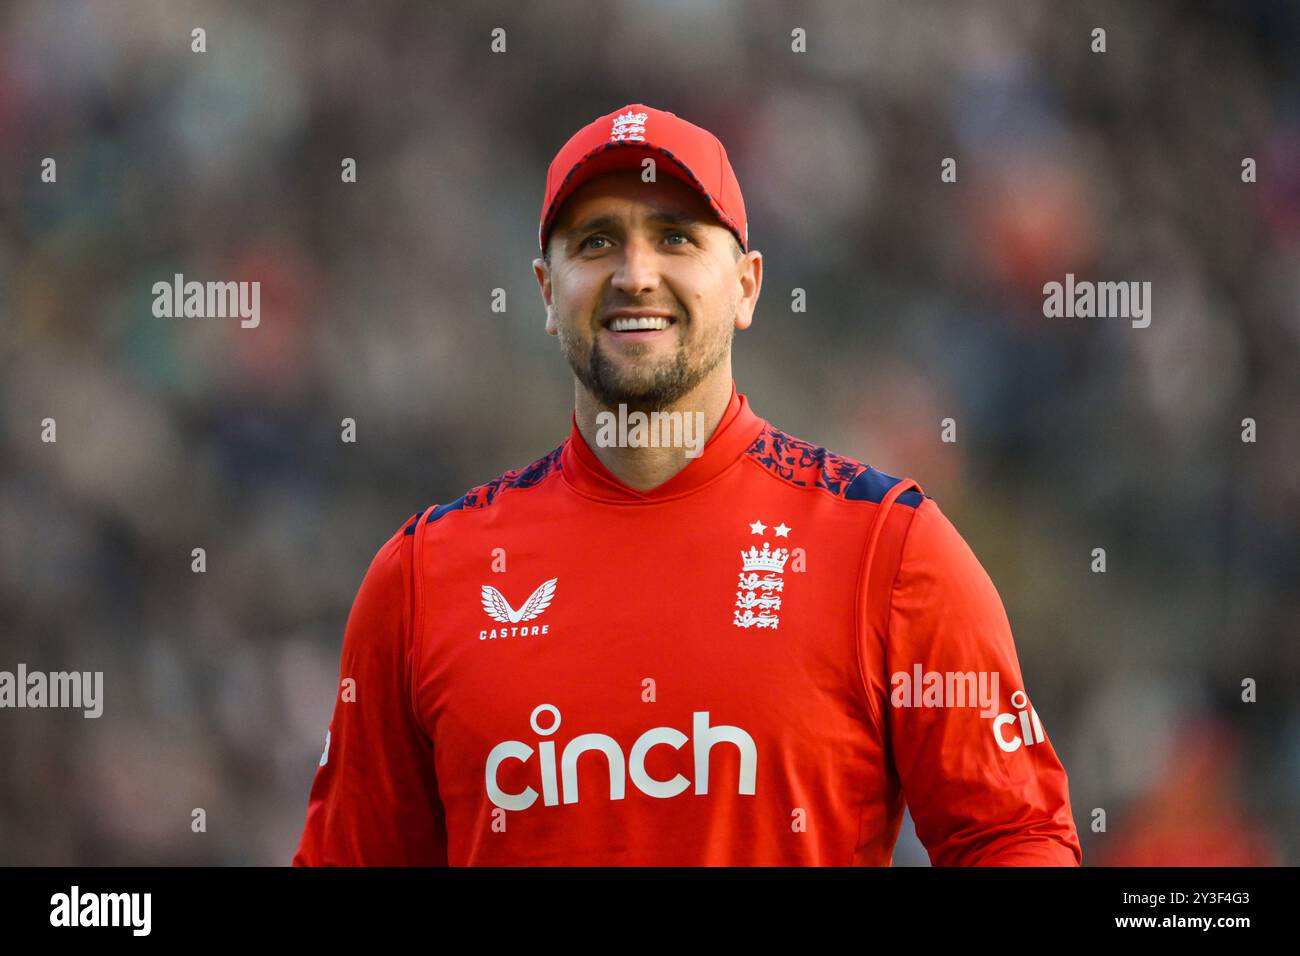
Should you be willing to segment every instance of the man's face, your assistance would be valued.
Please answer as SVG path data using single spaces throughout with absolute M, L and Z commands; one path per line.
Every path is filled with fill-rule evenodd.
M 533 264 L 548 308 L 547 332 L 558 336 L 563 352 L 578 379 L 602 405 L 652 409 L 668 407 L 713 374 L 730 375 L 730 345 L 735 329 L 748 327 L 757 298 L 762 260 L 756 251 L 740 257 L 732 234 L 719 223 L 704 198 L 681 181 L 667 175 L 645 184 L 636 171 L 603 174 L 580 187 L 564 202 L 549 239 L 550 265 L 538 258 Z M 640 321 L 619 313 L 620 309 L 641 313 Z

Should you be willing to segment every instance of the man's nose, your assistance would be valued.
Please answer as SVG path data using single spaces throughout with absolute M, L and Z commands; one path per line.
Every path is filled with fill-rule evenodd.
M 646 292 L 656 291 L 659 283 L 658 263 L 653 246 L 649 240 L 640 236 L 631 236 L 624 243 L 619 263 L 612 278 L 612 284 L 626 295 L 634 297 Z

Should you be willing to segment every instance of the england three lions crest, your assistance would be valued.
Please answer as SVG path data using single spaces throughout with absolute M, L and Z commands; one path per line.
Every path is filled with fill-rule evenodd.
M 640 112 L 634 113 L 630 110 L 619 115 L 613 120 L 610 140 L 615 141 L 644 141 L 646 137 L 646 124 L 648 117 L 647 112 Z
M 784 589 L 784 573 L 791 554 L 789 549 L 782 547 L 773 548 L 768 541 L 763 541 L 761 547 L 751 546 L 740 551 L 742 567 L 739 573 L 737 596 L 732 622 L 736 627 L 778 629 Z M 758 520 L 749 525 L 751 534 L 765 535 L 768 526 Z M 787 537 L 791 529 L 783 523 L 773 528 L 777 537 Z

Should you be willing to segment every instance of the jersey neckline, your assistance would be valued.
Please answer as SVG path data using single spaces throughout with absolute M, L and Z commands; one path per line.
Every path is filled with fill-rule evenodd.
M 625 484 L 604 466 L 585 441 L 577 425 L 576 412 L 571 414 L 571 432 L 561 454 L 561 471 L 564 478 L 574 489 L 586 495 L 608 501 L 633 502 L 656 501 L 689 493 L 708 483 L 737 461 L 759 435 L 766 423 L 750 409 L 747 397 L 737 391 L 733 379 L 729 403 L 721 419 L 700 454 L 669 480 L 649 490 L 639 491 Z

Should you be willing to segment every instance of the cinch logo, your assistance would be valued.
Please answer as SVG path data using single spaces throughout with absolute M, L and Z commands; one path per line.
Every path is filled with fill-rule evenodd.
M 1017 690 L 1010 697 L 1013 708 L 1017 710 L 1022 736 L 1013 734 L 1009 739 L 1002 733 L 1002 727 L 1015 723 L 1018 717 L 1008 713 L 1000 713 L 993 721 L 993 733 L 998 746 L 1005 752 L 1010 753 L 1016 751 L 1023 744 L 1027 747 L 1044 741 L 1045 737 L 1041 723 L 1035 709 L 1029 707 L 1027 696 L 1023 690 Z
M 679 751 L 691 738 L 671 727 L 656 727 L 645 732 L 636 740 L 627 759 L 619 742 L 606 734 L 590 733 L 577 736 L 565 746 L 560 759 L 560 779 L 557 785 L 555 742 L 550 740 L 539 741 L 536 748 L 539 757 L 543 802 L 548 807 L 560 803 L 561 788 L 565 805 L 578 802 L 577 760 L 582 753 L 593 750 L 603 753 L 607 759 L 610 780 L 609 795 L 610 800 L 624 799 L 627 776 L 646 795 L 669 799 L 685 791 L 691 782 L 679 773 L 669 780 L 656 780 L 645 769 L 645 756 L 655 746 L 668 745 Z M 693 712 L 693 747 L 696 795 L 708 794 L 710 752 L 714 745 L 724 742 L 736 746 L 740 753 L 739 794 L 755 794 L 757 751 L 753 738 L 741 728 L 733 726 L 710 727 L 707 712 Z M 503 792 L 497 781 L 498 767 L 509 758 L 528 763 L 535 749 L 522 741 L 510 740 L 495 745 L 487 756 L 485 776 L 487 794 L 495 805 L 507 810 L 527 810 L 536 800 L 539 792 L 530 786 L 515 794 Z M 531 729 L 541 737 L 549 737 L 558 730 L 562 719 L 558 708 L 548 703 L 535 707 L 530 716 Z M 554 722 L 544 729 L 537 721 L 542 713 L 551 713 Z

